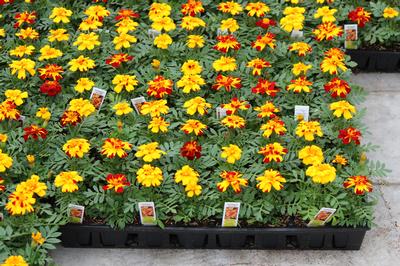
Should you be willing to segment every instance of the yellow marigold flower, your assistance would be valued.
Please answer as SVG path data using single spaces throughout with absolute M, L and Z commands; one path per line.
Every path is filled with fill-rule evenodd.
M 304 76 L 303 76 L 291 81 L 291 85 L 290 83 L 287 87 L 287 90 L 293 90 L 293 92 L 297 93 L 301 93 L 302 91 L 307 92 L 307 93 L 311 91 L 311 88 L 308 86 L 310 86 L 314 83 L 313 82 L 306 80 L 308 79 Z
M 245 119 L 239 116 L 235 115 L 227 115 L 221 122 L 222 124 L 230 128 L 244 128 L 246 123 Z
M 238 146 L 233 144 L 229 144 L 229 146 L 222 147 L 221 158 L 225 158 L 228 163 L 233 164 L 238 160 L 241 158 L 242 151 Z
M 155 17 L 151 26 L 154 29 L 160 32 L 163 30 L 164 30 L 167 32 L 175 29 L 176 27 L 176 26 L 173 20 L 169 17 L 157 17 L 156 19 Z
M 308 70 L 310 70 L 312 67 L 312 65 L 308 65 L 301 62 L 295 64 L 293 64 L 292 73 L 297 76 L 301 74 L 306 75 Z
M 104 24 L 99 20 L 99 19 L 91 17 L 88 18 L 85 19 L 84 18 L 80 24 L 78 29 L 82 31 L 96 30 Z
M 31 233 L 32 243 L 34 243 L 36 245 L 41 245 L 45 242 L 45 238 L 42 236 L 41 232 Z
M 312 47 L 308 44 L 304 42 L 294 42 L 296 43 L 292 43 L 289 47 L 289 51 L 297 51 L 297 54 L 300 56 L 305 56 L 307 54 L 312 52 Z
M 306 146 L 300 150 L 298 155 L 299 159 L 303 161 L 303 164 L 310 165 L 318 164 L 322 163 L 324 159 L 323 152 L 321 148 L 315 145 L 309 145 L 311 146 Z
M 5 209 L 8 210 L 11 215 L 24 215 L 25 213 L 29 213 L 34 211 L 34 209 L 32 205 L 35 204 L 36 200 L 33 196 L 33 195 L 34 194 L 23 191 L 19 190 L 20 191 L 15 191 L 11 194 L 9 195 L 8 200 L 9 200 L 7 204 L 6 205 Z
M 336 177 L 336 169 L 332 166 L 328 164 L 314 164 L 316 165 L 309 166 L 306 171 L 306 175 L 311 177 L 313 182 L 316 183 L 326 184 L 334 181 Z
M 114 90 L 116 93 L 120 93 L 124 88 L 127 92 L 130 92 L 134 90 L 136 85 L 138 85 L 138 81 L 136 80 L 136 76 L 126 75 L 117 74 L 114 78 L 112 82 L 112 84 L 114 84 L 115 85 Z
M 11 69 L 11 72 L 13 75 L 17 73 L 18 80 L 19 79 L 26 79 L 26 72 L 27 72 L 32 76 L 36 74 L 35 67 L 36 63 L 33 61 L 32 60 L 23 58 L 24 59 L 18 60 L 12 60 L 12 63 L 9 65 Z
M 308 121 L 308 122 L 303 120 L 303 121 L 300 122 L 296 128 L 296 135 L 300 137 L 304 137 L 306 141 L 313 141 L 315 137 L 313 136 L 316 135 L 322 138 L 323 134 L 323 133 L 320 126 L 320 123 L 316 121 Z
M 7 141 L 8 137 L 6 134 L 0 133 L 0 142 L 5 143 Z
M 243 10 L 242 6 L 238 3 L 234 1 L 226 1 L 228 2 L 223 2 L 218 5 L 218 10 L 224 13 L 229 13 L 232 15 L 236 15 L 242 12 Z
M 8 169 L 11 168 L 12 164 L 13 164 L 13 160 L 12 158 L 8 156 L 8 154 L 2 152 L 1 148 L 0 150 L 0 172 L 5 172 L 7 168 Z
M 84 13 L 91 18 L 95 18 L 96 19 L 101 20 L 105 17 L 109 16 L 110 15 L 110 11 L 109 11 L 104 7 L 100 5 L 92 5 L 87 8 Z
M 343 71 L 347 71 L 347 67 L 345 66 L 344 59 L 341 59 L 335 56 L 331 56 L 333 57 L 325 57 L 322 62 L 320 66 L 322 71 L 325 73 L 325 72 L 329 72 L 331 75 L 335 75 L 337 74 L 339 69 Z
M 116 22 L 117 29 L 116 31 L 120 34 L 124 33 L 128 33 L 130 31 L 134 31 L 139 25 L 140 24 L 136 22 L 129 18 L 123 18 L 125 19 L 121 19 L 117 24 Z
M 4 29 L 2 28 L 0 28 L 0 37 L 5 37 L 6 35 L 6 33 Z
M 247 186 L 248 184 L 248 180 L 243 178 L 241 173 L 236 171 L 223 171 L 220 175 L 220 177 L 224 180 L 216 184 L 219 191 L 224 192 L 226 191 L 229 186 L 231 186 L 235 193 L 240 193 L 242 189 L 241 186 Z
M 159 117 L 153 117 L 148 126 L 148 130 L 149 129 L 154 133 L 164 132 L 164 133 L 168 131 L 168 127 L 170 124 L 163 119 L 165 118 Z
M 343 33 L 342 27 L 340 26 L 338 26 L 331 22 L 325 22 L 327 23 L 323 23 L 317 26 L 317 28 L 313 30 L 313 34 L 314 34 L 317 41 L 327 40 L 331 40 L 335 37 L 341 36 Z
M 163 49 L 167 49 L 170 44 L 172 44 L 173 40 L 172 39 L 168 34 L 164 33 L 157 36 L 154 40 L 154 46 L 155 44 L 157 48 Z
M 79 175 L 77 171 L 70 171 L 66 172 L 62 172 L 55 177 L 54 184 L 57 187 L 61 187 L 61 191 L 64 192 L 73 192 L 78 190 L 79 188 L 77 184 L 78 182 L 82 182 L 83 181 L 83 177 Z
M 77 83 L 74 88 L 76 92 L 83 93 L 84 91 L 88 91 L 92 90 L 92 89 L 95 84 L 91 79 L 87 78 L 80 78 L 77 82 Z
M 128 155 L 126 151 L 127 151 L 131 150 L 132 146 L 131 144 L 125 141 L 115 138 L 109 138 L 107 139 L 106 139 L 102 147 L 102 149 L 101 154 L 106 156 L 108 158 L 114 158 L 116 155 L 121 158 L 125 158 Z
M 169 110 L 169 108 L 167 105 L 167 101 L 165 100 L 154 100 L 156 101 L 145 102 L 141 107 L 141 114 L 145 115 L 150 114 L 151 117 L 158 117 L 162 114 L 167 114 Z
M 124 101 L 118 103 L 113 106 L 113 109 L 118 116 L 125 115 L 131 113 L 133 110 L 128 102 Z
M 260 118 L 268 117 L 269 118 L 273 118 L 277 115 L 274 113 L 280 112 L 279 108 L 276 107 L 273 103 L 274 102 L 266 101 L 262 106 L 253 108 L 256 111 L 260 113 L 257 116 Z
M 190 119 L 185 122 L 185 124 L 181 127 L 180 131 L 181 129 L 185 134 L 189 134 L 193 132 L 196 136 L 199 136 L 204 134 L 204 132 L 203 130 L 207 129 L 207 125 L 204 124 L 197 120 L 193 119 Z
M 305 18 L 303 14 L 305 11 L 305 9 L 301 7 L 286 7 L 283 12 L 285 16 L 281 18 L 280 23 L 281 28 L 288 32 L 290 32 L 293 30 L 299 30 L 303 29 L 303 25 Z
M 206 25 L 204 21 L 200 18 L 191 16 L 184 16 L 182 19 L 181 27 L 184 29 L 189 30 L 193 30 L 198 27 L 205 27 Z
M 208 108 L 211 108 L 211 104 L 206 102 L 207 101 L 203 98 L 198 96 L 196 97 L 191 99 L 185 102 L 183 106 L 186 110 L 187 114 L 192 115 L 194 115 L 196 112 L 202 115 L 206 114 Z
M 118 50 L 119 50 L 123 48 L 127 48 L 131 47 L 131 43 L 135 43 L 137 42 L 137 38 L 134 36 L 127 33 L 121 33 L 113 39 L 113 43 L 115 44 L 115 49 Z
M 78 46 L 78 50 L 82 51 L 83 50 L 92 50 L 96 47 L 94 46 L 98 46 L 102 43 L 99 41 L 99 37 L 96 33 L 92 32 L 87 34 L 83 33 L 80 34 L 77 39 L 73 44 L 74 46 Z
M 40 61 L 57 58 L 62 56 L 63 55 L 62 51 L 59 50 L 55 48 L 50 47 L 49 45 L 46 45 L 40 49 L 40 53 L 41 53 L 40 57 L 37 59 Z
M 21 39 L 33 39 L 31 40 L 38 39 L 39 37 L 39 33 L 31 27 L 26 27 L 28 28 L 22 29 L 17 33 L 15 35 Z
M 224 71 L 222 72 L 229 71 L 234 71 L 237 69 L 236 60 L 235 58 L 231 57 L 229 57 L 221 56 L 220 59 L 215 60 L 213 63 L 213 68 L 217 71 Z
M 263 16 L 270 11 L 270 9 L 265 3 L 261 2 L 256 2 L 252 3 L 248 3 L 245 8 L 248 12 L 248 16 L 254 16 L 261 17 Z
M 345 100 L 343 100 L 341 101 L 334 102 L 330 104 L 330 110 L 334 110 L 333 115 L 337 117 L 342 117 L 342 116 L 347 120 L 352 118 L 353 116 L 351 115 L 356 113 L 356 108 L 347 101 Z
M 390 7 L 386 7 L 383 11 L 383 17 L 387 19 L 391 19 L 396 17 L 399 16 L 399 12 L 394 8 Z
M 253 59 L 247 63 L 247 67 L 249 67 L 253 68 L 252 73 L 252 75 L 261 75 L 261 72 L 263 68 L 270 68 L 271 66 L 271 64 L 263 59 L 261 58 L 257 58 Z
M 154 69 L 159 69 L 160 67 L 161 62 L 158 60 L 157 59 L 153 59 L 151 64 Z
M 36 113 L 36 117 L 40 118 L 46 121 L 50 120 L 51 116 L 51 114 L 48 108 L 46 107 L 40 107 Z
M 182 77 L 176 84 L 178 88 L 183 88 L 183 92 L 185 93 L 189 93 L 192 91 L 198 91 L 200 90 L 202 85 L 205 85 L 205 82 L 203 78 L 199 75 L 183 75 Z
M 278 135 L 283 135 L 285 134 L 287 130 L 286 130 L 284 122 L 278 118 L 274 118 L 274 119 L 269 120 L 264 124 L 261 125 L 260 129 L 264 131 L 263 133 L 263 137 L 269 138 L 274 132 Z
M 69 69 L 73 72 L 75 72 L 79 70 L 81 72 L 87 71 L 91 69 L 95 68 L 95 64 L 94 60 L 91 59 L 82 55 L 81 54 L 78 58 L 74 59 L 73 59 L 67 64 L 71 66 L 70 67 Z
M 22 58 L 25 55 L 32 55 L 34 50 L 35 50 L 35 47 L 31 45 L 22 45 L 18 46 L 14 49 L 10 50 L 10 55 Z
M 181 68 L 182 73 L 183 73 L 186 75 L 196 74 L 200 74 L 202 70 L 202 67 L 198 61 L 194 60 L 186 60 L 188 61 L 184 62 Z
M 190 197 L 197 196 L 201 194 L 202 189 L 201 185 L 200 185 L 196 183 L 189 183 L 185 188 L 185 192 L 187 192 L 187 196 Z
M 63 145 L 63 149 L 68 156 L 72 158 L 72 157 L 79 158 L 83 158 L 84 154 L 86 154 L 90 149 L 90 144 L 87 139 L 81 138 L 74 138 L 69 140 Z
M 344 166 L 347 165 L 348 161 L 344 156 L 340 155 L 336 155 L 334 159 L 333 158 L 332 163 L 334 163 L 339 164 Z
M 24 181 L 17 185 L 15 191 L 20 192 L 24 192 L 30 194 L 35 194 L 40 197 L 44 197 L 46 195 L 47 185 L 43 182 L 38 181 L 41 178 L 37 175 L 31 175 L 31 177 L 25 181 Z
M 56 7 L 52 9 L 52 12 L 49 18 L 53 20 L 54 23 L 69 23 L 70 21 L 69 17 L 72 16 L 73 12 L 72 11 L 62 7 Z
M 64 41 L 68 41 L 69 39 L 69 34 L 68 34 L 66 29 L 61 28 L 59 29 L 51 30 L 49 31 L 50 33 L 48 37 L 49 41 L 52 42 L 58 41 L 59 42 Z
M 275 190 L 279 191 L 279 190 L 283 189 L 283 185 L 280 183 L 285 183 L 286 179 L 277 171 L 272 169 L 267 169 L 269 170 L 265 170 L 263 175 L 257 177 L 256 180 L 260 182 L 256 185 L 258 189 L 259 189 L 263 192 L 269 192 L 272 190 L 272 186 Z
M 137 176 L 137 182 L 146 187 L 158 187 L 161 183 L 163 181 L 163 177 L 161 169 L 148 164 L 145 164 L 136 172 Z
M 204 37 L 200 35 L 189 35 L 187 38 L 187 39 L 186 45 L 191 49 L 204 47 Z
M 159 17 L 168 17 L 170 14 L 171 10 L 171 6 L 165 3 L 159 3 L 155 2 L 151 4 L 148 15 L 150 20 L 154 21 L 153 20 Z
M 14 255 L 7 258 L 2 265 L 3 266 L 29 266 L 29 264 L 25 261 L 23 257 L 19 255 L 15 256 Z
M 182 185 L 187 186 L 188 184 L 197 183 L 199 180 L 200 174 L 188 165 L 184 165 L 182 168 L 175 173 L 174 178 L 176 183 L 182 183 Z
M 79 113 L 79 115 L 84 117 L 88 116 L 94 112 L 96 110 L 94 106 L 89 100 L 81 98 L 77 98 L 79 99 L 74 99 L 70 101 L 68 111 L 75 111 Z
M 150 143 L 141 145 L 138 147 L 138 151 L 135 154 L 136 157 L 141 158 L 143 157 L 143 161 L 147 162 L 151 162 L 154 160 L 161 158 L 161 156 L 166 154 L 167 153 L 160 149 L 158 149 L 159 142 L 152 142 Z
M 35 162 L 35 156 L 33 155 L 27 155 L 26 158 L 29 164 L 34 164 Z
M 4 93 L 7 99 L 5 100 L 12 101 L 15 105 L 19 106 L 23 104 L 25 98 L 28 98 L 28 92 L 22 92 L 22 91 L 18 89 L 10 90 L 6 90 L 5 93 Z
M 239 25 L 236 20 L 232 18 L 229 18 L 221 21 L 220 29 L 224 31 L 230 31 L 232 33 L 238 30 L 239 29 Z
M 332 22 L 336 21 L 336 17 L 335 19 L 334 15 L 337 11 L 337 9 L 330 9 L 329 6 L 324 6 L 322 7 L 317 9 L 316 13 L 314 14 L 314 18 L 322 18 L 322 21 L 323 23 L 328 22 Z

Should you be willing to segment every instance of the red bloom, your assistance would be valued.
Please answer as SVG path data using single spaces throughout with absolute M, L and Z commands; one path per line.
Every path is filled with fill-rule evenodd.
M 264 29 L 268 29 L 271 26 L 275 26 L 276 24 L 276 22 L 274 20 L 266 18 L 263 18 L 261 19 L 256 22 L 256 26 L 258 26 Z
M 36 125 L 31 125 L 31 126 L 24 128 L 24 133 L 23 137 L 26 142 L 31 136 L 34 140 L 38 140 L 39 136 L 40 137 L 44 140 L 47 136 L 48 132 L 47 130 Z
M 49 96 L 55 96 L 61 92 L 62 88 L 60 84 L 56 81 L 54 81 L 46 80 L 45 83 L 44 82 L 40 88 L 40 91 L 44 94 L 48 95 Z
M 242 87 L 241 83 L 241 79 L 236 77 L 229 76 L 225 76 L 221 74 L 218 74 L 215 83 L 212 87 L 213 89 L 218 90 L 222 88 L 225 88 L 226 91 L 229 92 L 233 89 L 232 88 L 240 89 Z
M 352 127 L 348 127 L 348 128 L 341 130 L 339 130 L 339 133 L 338 138 L 342 139 L 343 144 L 350 144 L 353 140 L 357 146 L 358 144 L 359 146 L 360 142 L 361 132 L 356 129 Z
M 25 22 L 29 24 L 31 24 L 35 23 L 37 17 L 37 13 L 35 11 L 31 12 L 25 11 L 21 13 L 17 13 L 14 18 L 18 21 L 14 24 L 14 28 L 18 28 L 19 27 Z
M 279 88 L 275 87 L 276 85 L 276 83 L 275 82 L 271 82 L 267 80 L 260 78 L 256 86 L 252 88 L 252 92 L 258 94 L 264 94 L 268 95 L 272 97 L 275 97 L 277 92 L 279 92 Z
M 354 190 L 355 194 L 359 195 L 363 195 L 366 192 L 372 192 L 373 189 L 372 184 L 371 184 L 366 176 L 350 176 L 343 184 L 344 188 L 349 188 L 354 186 Z
M 357 23 L 359 27 L 364 27 L 366 23 L 370 21 L 371 17 L 371 13 L 368 12 L 361 7 L 357 7 L 356 9 L 349 12 L 348 17 L 350 20 Z
M 57 81 L 61 79 L 63 71 L 64 71 L 62 67 L 56 64 L 49 64 L 42 68 L 38 68 L 38 71 L 40 75 L 39 77 L 43 80 L 50 79 Z
M 344 98 L 346 97 L 349 92 L 350 94 L 351 89 L 348 83 L 347 82 L 336 77 L 324 85 L 325 91 L 329 93 L 331 93 L 331 97 L 335 98 L 339 97 Z
M 112 55 L 105 60 L 106 64 L 110 65 L 115 68 L 121 67 L 120 66 L 123 62 L 127 62 L 133 60 L 134 57 L 124 53 L 120 53 Z
M 217 36 L 218 43 L 212 48 L 223 53 L 226 53 L 230 50 L 228 49 L 239 50 L 241 46 L 241 45 L 237 40 L 234 35 L 231 34 L 227 35 L 223 35 Z
M 129 186 L 130 186 L 131 183 L 129 182 L 124 174 L 109 174 L 108 176 L 107 174 L 106 180 L 108 184 L 103 186 L 103 190 L 108 190 L 115 189 L 113 190 L 117 193 L 121 193 L 124 191 L 124 187 Z
M 199 159 L 201 156 L 201 152 L 202 148 L 200 145 L 199 146 L 197 141 L 188 141 L 182 146 L 180 150 L 182 158 L 183 157 L 185 157 L 190 160 L 194 160 L 195 158 Z
M 128 9 L 121 9 L 118 11 L 118 15 L 114 18 L 117 20 L 122 20 L 128 18 L 139 18 L 140 16 L 140 14 L 133 11 L 134 10 Z
M 11 4 L 12 4 L 14 0 L 8 0 L 6 3 L 6 0 L 0 0 L 0 5 Z

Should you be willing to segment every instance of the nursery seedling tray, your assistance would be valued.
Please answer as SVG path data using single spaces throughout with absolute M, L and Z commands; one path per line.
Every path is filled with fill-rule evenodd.
M 298 249 L 302 250 L 309 249 L 338 250 L 359 250 L 366 232 L 369 228 L 340 228 L 330 227 L 308 228 L 225 228 L 217 227 L 213 228 L 201 227 L 167 227 L 163 229 L 158 227 L 140 226 L 128 226 L 123 230 L 119 231 L 105 225 L 84 225 L 68 224 L 61 228 L 62 235 L 61 240 L 64 247 L 87 248 L 131 248 L 186 249 Z
M 364 50 L 347 50 L 346 53 L 351 56 L 352 61 L 354 61 L 358 64 L 357 67 L 358 69 L 370 72 L 398 72 L 400 69 L 400 52 L 392 51 L 386 51 Z

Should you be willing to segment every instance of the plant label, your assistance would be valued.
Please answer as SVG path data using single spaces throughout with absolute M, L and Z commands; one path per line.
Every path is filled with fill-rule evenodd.
M 238 223 L 238 220 L 240 208 L 240 202 L 225 202 L 224 207 L 222 222 L 222 227 L 236 227 Z
M 141 108 L 143 104 L 144 103 L 146 102 L 145 98 L 142 96 L 140 97 L 139 97 L 131 99 L 131 102 L 134 108 L 137 113 L 137 114 L 141 114 Z
M 344 45 L 345 49 L 357 49 L 358 33 L 358 25 L 356 24 L 346 24 L 344 25 L 345 37 L 345 41 Z
M 3 213 L 0 212 L 0 222 L 4 220 L 4 216 Z
M 154 202 L 139 202 L 138 205 L 140 217 L 141 224 L 144 225 L 156 225 L 156 215 Z
M 309 121 L 309 106 L 295 105 L 294 116 L 295 116 L 295 120 L 300 121 Z
M 154 39 L 159 35 L 161 34 L 161 32 L 154 29 L 150 29 L 149 28 L 148 33 L 149 38 Z
M 292 30 L 290 37 L 292 39 L 299 39 L 303 38 L 304 34 L 304 32 L 300 30 Z
M 336 211 L 336 209 L 330 208 L 321 208 L 317 214 L 314 217 L 307 225 L 309 227 L 313 227 L 324 226 L 326 222 L 330 221 L 329 220 L 333 215 Z
M 81 205 L 69 204 L 68 207 L 68 214 L 69 222 L 72 223 L 82 223 L 83 221 L 84 213 L 84 209 L 85 207 Z
M 228 30 L 223 30 L 219 28 L 217 30 L 217 36 L 226 35 L 228 35 Z
M 95 86 L 92 90 L 90 97 L 91 102 L 98 111 L 99 111 L 104 101 L 107 91 L 102 89 L 100 89 L 96 87 Z
M 226 109 L 221 107 L 217 107 L 216 110 L 216 115 L 217 119 L 221 119 L 226 116 L 227 116 L 227 111 Z

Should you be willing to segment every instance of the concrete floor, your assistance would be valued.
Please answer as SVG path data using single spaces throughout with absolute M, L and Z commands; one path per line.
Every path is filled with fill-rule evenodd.
M 51 254 L 58 265 L 66 266 L 85 265 L 89 266 L 136 265 L 268 265 L 338 265 L 342 266 L 351 265 L 370 265 L 375 266 L 400 265 L 400 229 L 398 223 L 400 223 L 400 176 L 400 90 L 400 74 L 378 74 L 372 73 L 368 74 L 362 73 L 354 76 L 352 81 L 362 86 L 370 93 L 364 105 L 367 109 L 365 120 L 369 127 L 370 135 L 364 137 L 364 141 L 368 141 L 381 146 L 378 150 L 368 155 L 371 158 L 383 161 L 392 172 L 387 178 L 380 180 L 381 184 L 374 187 L 382 193 L 376 211 L 376 227 L 367 233 L 361 251 L 275 251 L 265 250 L 261 251 L 213 250 L 146 250 L 124 249 L 73 249 L 60 247 Z

